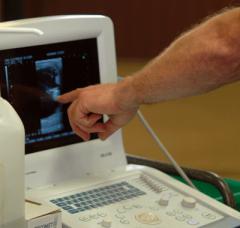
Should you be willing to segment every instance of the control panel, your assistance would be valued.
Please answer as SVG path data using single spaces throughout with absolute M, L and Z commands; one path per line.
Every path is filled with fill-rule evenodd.
M 125 227 L 129 228 L 164 227 L 168 228 L 171 227 L 204 227 L 226 219 L 227 215 L 208 205 L 207 203 L 185 193 L 161 181 L 154 176 L 142 173 L 141 175 L 136 175 L 130 176 L 126 179 L 121 179 L 102 185 L 96 186 L 90 189 L 85 189 L 80 192 L 72 192 L 67 195 L 62 195 L 48 200 L 53 204 L 61 208 L 63 212 L 63 221 L 70 217 L 74 224 L 79 224 L 78 227 L 95 228 L 119 228 Z

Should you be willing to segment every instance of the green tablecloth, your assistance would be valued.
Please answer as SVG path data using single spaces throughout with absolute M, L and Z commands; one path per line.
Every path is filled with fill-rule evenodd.
M 200 191 L 217 200 L 223 202 L 223 198 L 221 194 L 215 186 L 211 184 L 196 180 L 193 180 L 193 182 Z M 226 178 L 225 181 L 229 186 L 234 196 L 236 203 L 237 208 L 240 212 L 240 181 Z M 178 176 L 172 176 L 175 178 L 181 181 L 181 182 L 185 182 Z

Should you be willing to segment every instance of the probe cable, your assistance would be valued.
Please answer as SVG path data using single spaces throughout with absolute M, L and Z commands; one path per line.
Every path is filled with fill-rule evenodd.
M 191 180 L 190 179 L 183 170 L 178 164 L 176 161 L 164 145 L 160 140 L 144 117 L 140 110 L 138 110 L 137 113 L 137 115 L 144 126 L 148 132 L 157 144 L 163 153 L 174 167 L 182 178 L 188 183 L 188 185 L 197 190 L 198 190 Z

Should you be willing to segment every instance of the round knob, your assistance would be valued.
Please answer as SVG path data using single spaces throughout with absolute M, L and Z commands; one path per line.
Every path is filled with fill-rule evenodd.
M 181 203 L 183 207 L 190 208 L 194 208 L 196 205 L 196 200 L 194 198 L 190 197 L 187 197 L 183 198 L 183 199 Z
M 163 195 L 158 202 L 159 205 L 163 206 L 167 206 L 169 203 L 170 199 L 170 195 Z

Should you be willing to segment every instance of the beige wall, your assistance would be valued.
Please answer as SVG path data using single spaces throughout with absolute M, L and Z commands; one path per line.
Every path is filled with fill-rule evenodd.
M 240 83 L 236 83 L 207 94 L 195 97 L 153 105 L 144 106 L 141 109 L 145 116 L 160 138 L 180 164 L 184 166 L 197 168 L 214 171 L 224 176 L 240 178 Z M 154 143 L 136 117 L 129 125 L 124 128 L 124 141 L 126 150 L 130 153 L 160 160 L 165 160 Z M 120 59 L 118 65 L 119 71 L 119 75 L 125 75 L 135 71 L 145 64 L 146 60 L 126 59 Z

